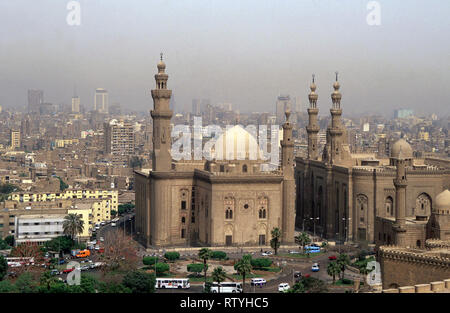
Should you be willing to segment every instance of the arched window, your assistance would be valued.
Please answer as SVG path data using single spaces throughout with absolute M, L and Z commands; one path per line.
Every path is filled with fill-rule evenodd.
M 186 223 L 185 222 L 185 217 L 182 217 L 181 220 L 182 224 Z
M 224 172 L 224 165 L 220 165 L 220 172 Z
M 225 213 L 226 216 L 226 219 L 232 219 L 233 217 L 233 212 L 231 208 L 227 208 L 226 213 L 225 211 L 226 215 Z
M 421 247 L 421 241 L 419 240 L 418 239 L 416 243 L 417 247 Z
M 247 173 L 247 166 L 245 163 L 242 168 L 242 172 Z
M 262 208 L 259 210 L 259 218 L 261 219 L 265 219 L 266 217 L 266 209 Z
M 424 193 L 423 193 L 419 195 L 416 200 L 416 206 L 414 211 L 419 215 L 426 215 L 426 214 L 431 212 L 431 198 L 428 194 Z
M 388 196 L 390 197 L 387 197 L 385 202 L 386 212 L 388 214 L 393 215 L 393 201 L 392 197 Z

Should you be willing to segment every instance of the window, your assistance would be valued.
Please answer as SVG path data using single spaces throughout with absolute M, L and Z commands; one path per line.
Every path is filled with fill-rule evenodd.
M 185 238 L 185 229 L 183 229 L 185 228 L 181 229 L 181 238 Z
M 249 207 L 249 205 L 248 204 L 244 204 L 244 209 L 248 209 Z
M 184 201 L 181 201 L 181 208 L 182 210 L 186 210 L 186 201 L 182 200 Z
M 242 172 L 247 173 L 247 169 L 248 171 L 247 166 L 245 163 L 242 168 Z
M 181 219 L 181 223 L 184 224 L 185 224 L 185 217 L 182 217 Z
M 265 219 L 266 217 L 266 209 L 262 208 L 259 210 L 259 218 L 261 219 Z
M 228 207 L 225 213 L 226 213 L 225 216 L 226 214 L 226 219 L 232 219 L 233 217 L 233 212 L 231 208 L 229 207 Z

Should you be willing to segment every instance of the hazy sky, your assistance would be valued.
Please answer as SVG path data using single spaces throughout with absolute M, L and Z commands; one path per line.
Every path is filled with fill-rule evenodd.
M 81 26 L 69 26 L 66 21 L 68 0 L 0 0 L 0 105 L 9 107 L 27 104 L 27 88 L 43 89 L 45 101 L 55 103 L 70 103 L 75 83 L 82 103 L 89 109 L 93 106 L 95 88 L 102 87 L 109 91 L 110 103 L 119 102 L 122 106 L 139 110 L 148 110 L 153 106 L 149 91 L 154 87 L 154 76 L 160 52 L 164 52 L 169 76 L 168 86 L 173 90 L 177 104 L 190 110 L 192 98 L 210 98 L 212 103 L 230 102 L 243 112 L 258 111 L 274 111 L 277 94 L 284 93 L 300 97 L 306 107 L 312 72 L 316 74 L 319 98 L 318 105 L 321 112 L 328 114 L 335 71 L 339 70 L 344 114 L 369 112 L 390 115 L 394 108 L 407 107 L 423 113 L 450 115 L 450 0 L 381 0 L 381 26 L 369 26 L 366 21 L 368 13 L 366 0 L 149 0 L 81 0 Z

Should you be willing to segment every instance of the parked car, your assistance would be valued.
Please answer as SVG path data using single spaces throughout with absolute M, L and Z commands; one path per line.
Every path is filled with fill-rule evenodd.
M 263 256 L 269 256 L 273 254 L 271 251 L 266 251 L 261 254 Z
M 290 250 L 289 253 L 292 254 L 300 254 L 300 251 L 292 250 Z
M 50 273 L 52 274 L 50 275 L 59 275 L 60 273 L 57 269 L 53 269 Z
M 102 226 L 104 226 L 106 224 L 103 220 L 100 224 Z
M 70 269 L 65 269 L 61 272 L 64 273 L 69 273 L 73 271 L 75 269 L 73 268 L 68 268 Z
M 117 226 L 115 222 L 112 222 L 111 225 L 111 227 L 116 227 Z
M 258 286 L 262 287 L 263 286 L 267 283 L 265 279 L 261 278 L 252 278 L 251 281 L 251 286 Z
M 338 258 L 334 255 L 330 256 L 327 258 L 330 260 L 335 260 Z
M 278 286 L 278 291 L 281 292 L 285 292 L 289 290 L 290 288 L 289 284 L 287 283 L 280 283 Z
M 296 280 L 300 280 L 302 276 L 302 273 L 300 271 L 296 271 L 295 273 L 294 271 L 294 277 Z
M 90 266 L 88 265 L 84 265 L 80 267 L 81 272 L 82 271 L 89 270 L 90 268 Z
M 311 272 L 317 272 L 321 269 L 320 268 L 318 263 L 314 263 L 312 266 L 311 270 L 313 271 Z
M 104 237 L 101 237 L 99 238 L 100 242 L 104 242 Z
M 99 224 L 98 226 L 97 224 L 95 227 L 96 230 L 99 230 L 100 228 Z

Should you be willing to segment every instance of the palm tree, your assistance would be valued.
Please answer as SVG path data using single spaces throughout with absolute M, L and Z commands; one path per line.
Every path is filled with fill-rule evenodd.
M 199 258 L 203 260 L 204 268 L 203 266 L 204 274 L 205 285 L 206 287 L 207 279 L 207 260 L 212 257 L 212 252 L 210 249 L 206 248 L 202 248 L 199 252 L 198 254 Z
M 306 252 L 305 251 L 305 246 L 311 243 L 311 240 L 308 234 L 304 232 L 301 233 L 301 234 L 295 237 L 295 243 L 296 243 L 302 247 L 302 253 Z
M 73 241 L 75 237 L 75 236 L 83 232 L 84 228 L 84 222 L 81 218 L 81 215 L 80 215 L 72 213 L 67 215 L 64 219 L 63 226 L 63 230 L 64 234 L 72 236 L 71 237 Z
M 234 266 L 239 275 L 242 275 L 243 281 L 243 286 L 242 284 L 243 291 L 244 293 L 245 287 L 245 281 L 246 275 L 251 273 L 252 268 L 251 261 L 251 255 L 244 255 Z
M 340 267 L 342 275 L 341 279 L 343 280 L 344 278 L 344 273 L 347 266 L 348 265 L 350 264 L 350 259 L 348 255 L 346 254 L 340 254 L 337 259 L 337 263 Z
M 218 284 L 218 293 L 220 293 L 220 283 L 224 281 L 226 278 L 226 271 L 220 266 L 214 269 L 212 274 L 213 282 L 217 282 Z
M 330 262 L 327 267 L 327 271 L 328 275 L 332 276 L 333 278 L 333 285 L 335 282 L 335 276 L 340 274 L 341 270 L 341 268 L 337 262 Z
M 276 256 L 277 254 L 278 248 L 280 247 L 281 237 L 281 232 L 279 228 L 277 227 L 271 231 L 272 240 L 271 238 L 270 244 L 273 249 L 274 249 L 275 253 Z

